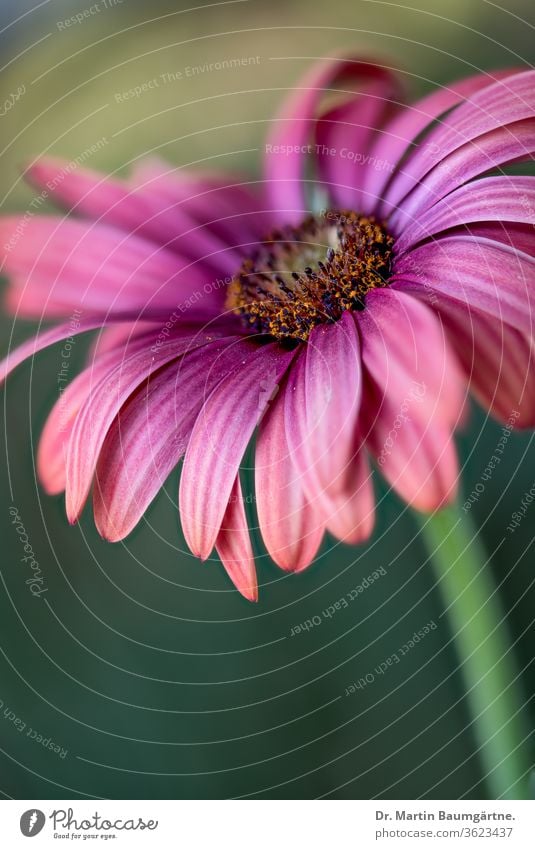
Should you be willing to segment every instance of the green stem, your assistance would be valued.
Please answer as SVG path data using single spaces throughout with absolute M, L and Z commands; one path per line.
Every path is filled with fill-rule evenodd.
M 422 532 L 441 592 L 464 680 L 467 704 L 491 798 L 515 799 L 528 797 L 529 747 L 523 698 L 507 626 L 489 564 L 479 540 L 477 531 L 467 515 L 456 505 L 442 510 L 431 516 L 419 516 Z

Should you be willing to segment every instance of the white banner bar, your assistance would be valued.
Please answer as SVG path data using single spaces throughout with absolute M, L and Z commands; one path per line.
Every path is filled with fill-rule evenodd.
M 0 804 L 0 823 L 1 845 L 9 848 L 29 845 L 27 840 L 35 838 L 35 847 L 61 846 L 70 843 L 98 846 L 186 847 L 192 849 L 305 849 L 388 847 L 395 848 L 474 846 L 526 849 L 534 845 L 535 803 L 526 801 L 501 802 L 409 801 L 287 801 L 283 800 L 249 801 L 40 801 L 5 801 Z

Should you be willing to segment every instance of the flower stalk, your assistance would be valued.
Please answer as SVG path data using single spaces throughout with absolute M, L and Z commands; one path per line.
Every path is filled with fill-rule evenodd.
M 422 533 L 434 571 L 455 645 L 465 688 L 466 700 L 490 799 L 516 799 L 529 798 L 529 731 L 525 714 L 525 704 L 505 615 L 491 570 L 476 529 L 467 515 L 463 514 L 457 504 L 420 519 Z

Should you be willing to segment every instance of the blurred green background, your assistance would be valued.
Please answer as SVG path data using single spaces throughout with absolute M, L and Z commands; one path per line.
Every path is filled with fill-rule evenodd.
M 13 798 L 225 798 L 229 797 L 336 798 L 478 798 L 486 795 L 457 661 L 442 606 L 410 513 L 377 481 L 380 506 L 376 531 L 369 546 L 353 549 L 328 542 L 314 567 L 296 578 L 283 575 L 259 551 L 260 603 L 251 606 L 236 593 L 216 561 L 203 565 L 185 552 L 176 512 L 177 472 L 149 511 L 146 520 L 124 544 L 108 545 L 97 536 L 88 513 L 79 527 L 68 527 L 61 498 L 46 498 L 34 480 L 34 441 L 57 394 L 58 349 L 52 349 L 17 372 L 4 391 L 6 431 L 1 517 L 3 535 L 0 604 L 0 793 Z M 343 47 L 381 57 L 406 71 L 414 95 L 479 69 L 532 64 L 535 52 L 533 3 L 514 0 L 504 9 L 483 0 L 417 0 L 411 6 L 370 0 L 332 0 L 328 3 L 247 0 L 186 8 L 189 3 L 103 2 L 80 23 L 65 29 L 57 23 L 91 6 L 90 2 L 3 3 L 0 8 L 3 98 L 23 90 L 14 107 L 2 115 L 0 190 L 4 211 L 24 210 L 33 195 L 19 180 L 21 163 L 47 152 L 73 159 L 104 136 L 107 141 L 86 165 L 106 171 L 125 170 L 136 157 L 155 152 L 180 165 L 198 162 L 259 173 L 262 139 L 279 100 L 311 60 Z M 533 508 L 492 559 L 527 696 L 533 695 Z M 489 552 L 495 549 L 535 474 L 532 434 L 512 435 L 504 457 L 472 511 Z M 501 430 L 476 410 L 460 439 L 466 493 L 479 482 Z M 7 511 L 16 504 L 49 587 L 45 598 L 33 598 L 25 584 L 20 545 Z M 398 664 L 351 697 L 344 689 L 397 651 L 413 633 L 433 620 L 438 626 Z M 350 606 L 308 632 L 290 636 L 292 627 L 318 615 L 380 567 L 386 572 Z M 154 78 L 183 71 L 182 77 L 122 103 L 114 96 Z M 248 66 L 186 76 L 185 69 L 232 58 L 260 57 Z M 32 327 L 4 316 L 1 326 L 4 347 L 29 335 Z M 81 364 L 86 343 L 78 343 L 75 356 Z M 63 752 L 45 748 L 49 738 Z

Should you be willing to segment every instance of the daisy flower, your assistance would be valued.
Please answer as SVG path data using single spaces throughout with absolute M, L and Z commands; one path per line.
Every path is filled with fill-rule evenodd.
M 535 381 L 531 367 L 535 283 L 535 178 L 503 169 L 532 159 L 535 148 L 535 72 L 516 69 L 479 74 L 434 91 L 408 107 L 398 76 L 385 66 L 345 56 L 320 62 L 293 88 L 268 136 L 262 181 L 173 168 L 153 159 L 139 162 L 125 181 L 101 176 L 72 164 L 46 159 L 30 164 L 25 175 L 41 194 L 73 214 L 66 217 L 38 215 L 36 203 L 23 215 L 2 218 L 0 228 L 8 308 L 19 317 L 56 322 L 7 357 L 3 374 L 47 345 L 100 327 L 86 367 L 61 393 L 44 427 L 37 455 L 39 478 L 48 494 L 65 492 L 68 521 L 77 522 L 91 489 L 96 526 L 105 539 L 120 541 L 132 531 L 174 467 L 183 461 L 178 502 L 183 531 L 192 553 L 206 560 L 215 548 L 235 585 L 249 600 L 257 599 L 257 582 L 239 469 L 249 443 L 255 437 L 255 506 L 262 538 L 271 557 L 282 569 L 296 573 L 311 564 L 326 532 L 352 545 L 370 537 L 374 519 L 373 465 L 408 505 L 431 512 L 455 499 L 458 473 L 454 436 L 469 389 L 496 418 L 526 427 L 535 423 Z

